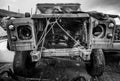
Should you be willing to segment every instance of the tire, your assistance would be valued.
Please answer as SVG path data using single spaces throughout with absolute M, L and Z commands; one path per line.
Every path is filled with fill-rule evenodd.
M 98 77 L 102 75 L 104 71 L 105 65 L 105 59 L 104 54 L 102 50 L 103 49 L 93 49 L 90 57 L 91 57 L 90 63 L 91 61 L 90 66 L 90 75 L 94 77 L 97 76 Z
M 30 55 L 30 51 L 16 51 L 15 54 L 13 64 L 13 70 L 16 75 L 26 77 L 31 77 L 31 76 L 35 69 L 35 63 L 32 63 L 31 56 Z

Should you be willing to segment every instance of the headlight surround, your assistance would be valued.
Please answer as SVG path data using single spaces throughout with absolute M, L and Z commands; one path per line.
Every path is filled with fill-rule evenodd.
M 14 25 L 10 25 L 8 26 L 9 30 L 14 31 L 15 30 L 15 26 Z
M 19 39 L 24 40 L 28 40 L 32 38 L 32 31 L 30 26 L 28 25 L 20 25 L 22 26 L 18 26 L 17 31 L 18 31 L 18 35 Z

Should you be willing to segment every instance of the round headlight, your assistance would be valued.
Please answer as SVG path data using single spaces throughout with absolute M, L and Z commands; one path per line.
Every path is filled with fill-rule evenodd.
M 16 41 L 17 39 L 17 37 L 16 36 L 12 36 L 11 39 L 12 41 Z
M 109 39 L 113 37 L 113 34 L 109 33 L 108 32 L 107 37 Z
M 109 26 L 109 28 L 114 28 L 114 23 L 110 23 Z
M 99 38 L 104 37 L 105 30 L 104 29 L 105 27 L 101 25 L 97 25 L 97 26 L 93 28 L 93 34 L 94 36 Z
M 19 26 L 17 30 L 18 30 L 18 37 L 22 40 L 27 40 L 32 38 L 32 31 L 30 26 L 26 25 L 21 25 L 23 26 Z
M 15 29 L 14 25 L 9 25 L 9 30 L 14 31 Z

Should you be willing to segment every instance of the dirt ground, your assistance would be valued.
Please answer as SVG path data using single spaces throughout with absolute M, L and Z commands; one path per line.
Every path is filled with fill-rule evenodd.
M 120 55 L 116 54 L 117 55 L 111 54 L 109 55 L 108 53 L 106 56 L 106 65 L 104 74 L 99 78 L 99 81 L 120 81 L 120 62 L 119 64 L 120 60 Z

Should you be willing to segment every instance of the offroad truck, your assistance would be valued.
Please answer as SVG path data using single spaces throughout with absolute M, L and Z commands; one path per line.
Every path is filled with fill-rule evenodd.
M 79 68 L 81 62 L 84 62 L 86 66 L 84 67 L 86 68 L 88 73 L 92 76 L 100 76 L 103 74 L 105 65 L 104 51 L 107 50 L 119 50 L 120 46 L 119 33 L 120 31 L 118 31 L 119 27 L 117 27 L 114 18 L 119 16 L 113 15 L 105 14 L 97 12 L 85 12 L 81 11 L 80 4 L 76 3 L 60 4 L 50 4 L 46 3 L 48 4 L 37 4 L 36 10 L 35 14 L 34 14 L 29 17 L 12 19 L 7 24 L 8 43 L 7 45 L 8 49 L 12 51 L 15 51 L 15 54 L 13 64 L 13 70 L 16 75 L 25 77 L 29 77 L 33 76 L 31 74 L 35 72 L 36 68 L 38 69 L 37 66 L 39 66 L 39 70 L 41 71 L 39 74 L 44 77 L 47 78 L 52 75 L 56 76 L 58 76 L 53 73 L 55 72 L 49 73 L 54 70 L 48 69 L 46 68 L 48 67 L 64 67 L 63 69 L 68 68 L 74 63 L 76 63 L 72 66 L 75 67 Z M 72 74 L 75 75 L 74 71 Z M 61 71 L 61 73 L 65 73 L 63 72 Z M 47 71 L 46 73 L 44 72 Z

